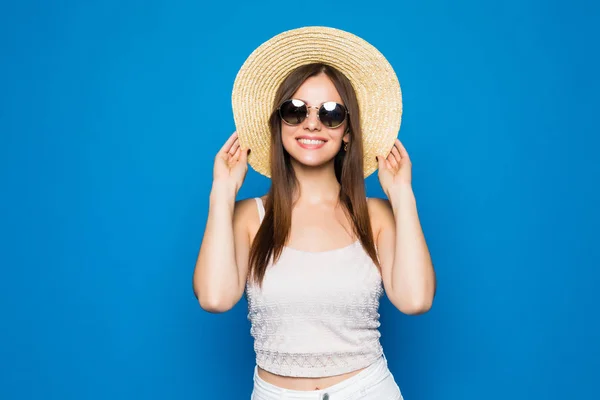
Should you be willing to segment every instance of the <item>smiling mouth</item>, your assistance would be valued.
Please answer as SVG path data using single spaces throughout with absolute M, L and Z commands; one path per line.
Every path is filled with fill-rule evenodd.
M 324 144 L 326 141 L 318 139 L 312 139 L 302 138 L 298 138 L 297 141 L 302 144 L 310 146 L 316 146 Z

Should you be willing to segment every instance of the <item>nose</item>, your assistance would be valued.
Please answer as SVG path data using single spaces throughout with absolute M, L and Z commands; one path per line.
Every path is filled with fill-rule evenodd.
M 304 124 L 304 129 L 306 129 L 310 131 L 320 130 L 321 128 L 321 123 L 319 119 L 318 118 L 318 107 L 309 107 L 308 110 L 308 117 L 305 119 Z

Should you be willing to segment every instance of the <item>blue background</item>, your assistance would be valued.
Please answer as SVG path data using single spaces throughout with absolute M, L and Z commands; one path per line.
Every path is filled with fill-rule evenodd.
M 598 130 L 598 25 L 599 7 L 591 1 L 506 1 L 497 4 L 479 1 L 295 2 L 253 2 L 114 1 L 4 2 L 0 7 L 0 94 L 1 264 L 0 399 L 247 399 L 251 392 L 254 355 L 244 299 L 230 312 L 215 316 L 200 309 L 192 293 L 191 276 L 204 229 L 214 154 L 234 129 L 230 98 L 236 72 L 254 48 L 280 31 L 307 25 L 327 25 L 351 31 L 377 46 L 395 67 L 402 86 L 405 109 L 400 135 L 413 160 L 415 190 L 422 222 L 438 274 L 438 292 L 432 311 L 414 318 L 400 314 L 385 300 L 382 306 L 382 340 L 392 370 L 407 400 L 460 399 L 596 399 L 600 362 L 597 290 L 600 281 Z M 270 182 L 251 169 L 239 197 L 263 195 Z M 383 196 L 375 174 L 367 180 L 368 196 Z

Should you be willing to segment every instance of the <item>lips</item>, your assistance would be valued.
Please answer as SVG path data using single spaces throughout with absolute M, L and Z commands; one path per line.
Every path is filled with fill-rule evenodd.
M 301 147 L 307 149 L 317 149 L 322 147 L 328 141 L 324 138 L 312 136 L 301 136 L 296 138 L 296 140 L 300 146 Z

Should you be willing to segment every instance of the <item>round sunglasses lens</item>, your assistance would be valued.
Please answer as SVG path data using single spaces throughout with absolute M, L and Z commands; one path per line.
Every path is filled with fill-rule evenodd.
M 307 113 L 307 109 L 305 103 L 298 100 L 293 99 L 285 101 L 281 106 L 279 111 L 281 117 L 287 124 L 293 125 L 300 124 L 305 118 Z
M 330 128 L 334 128 L 340 126 L 344 121 L 346 117 L 346 110 L 344 106 L 335 102 L 325 102 L 319 110 L 319 118 L 321 122 L 325 125 Z

